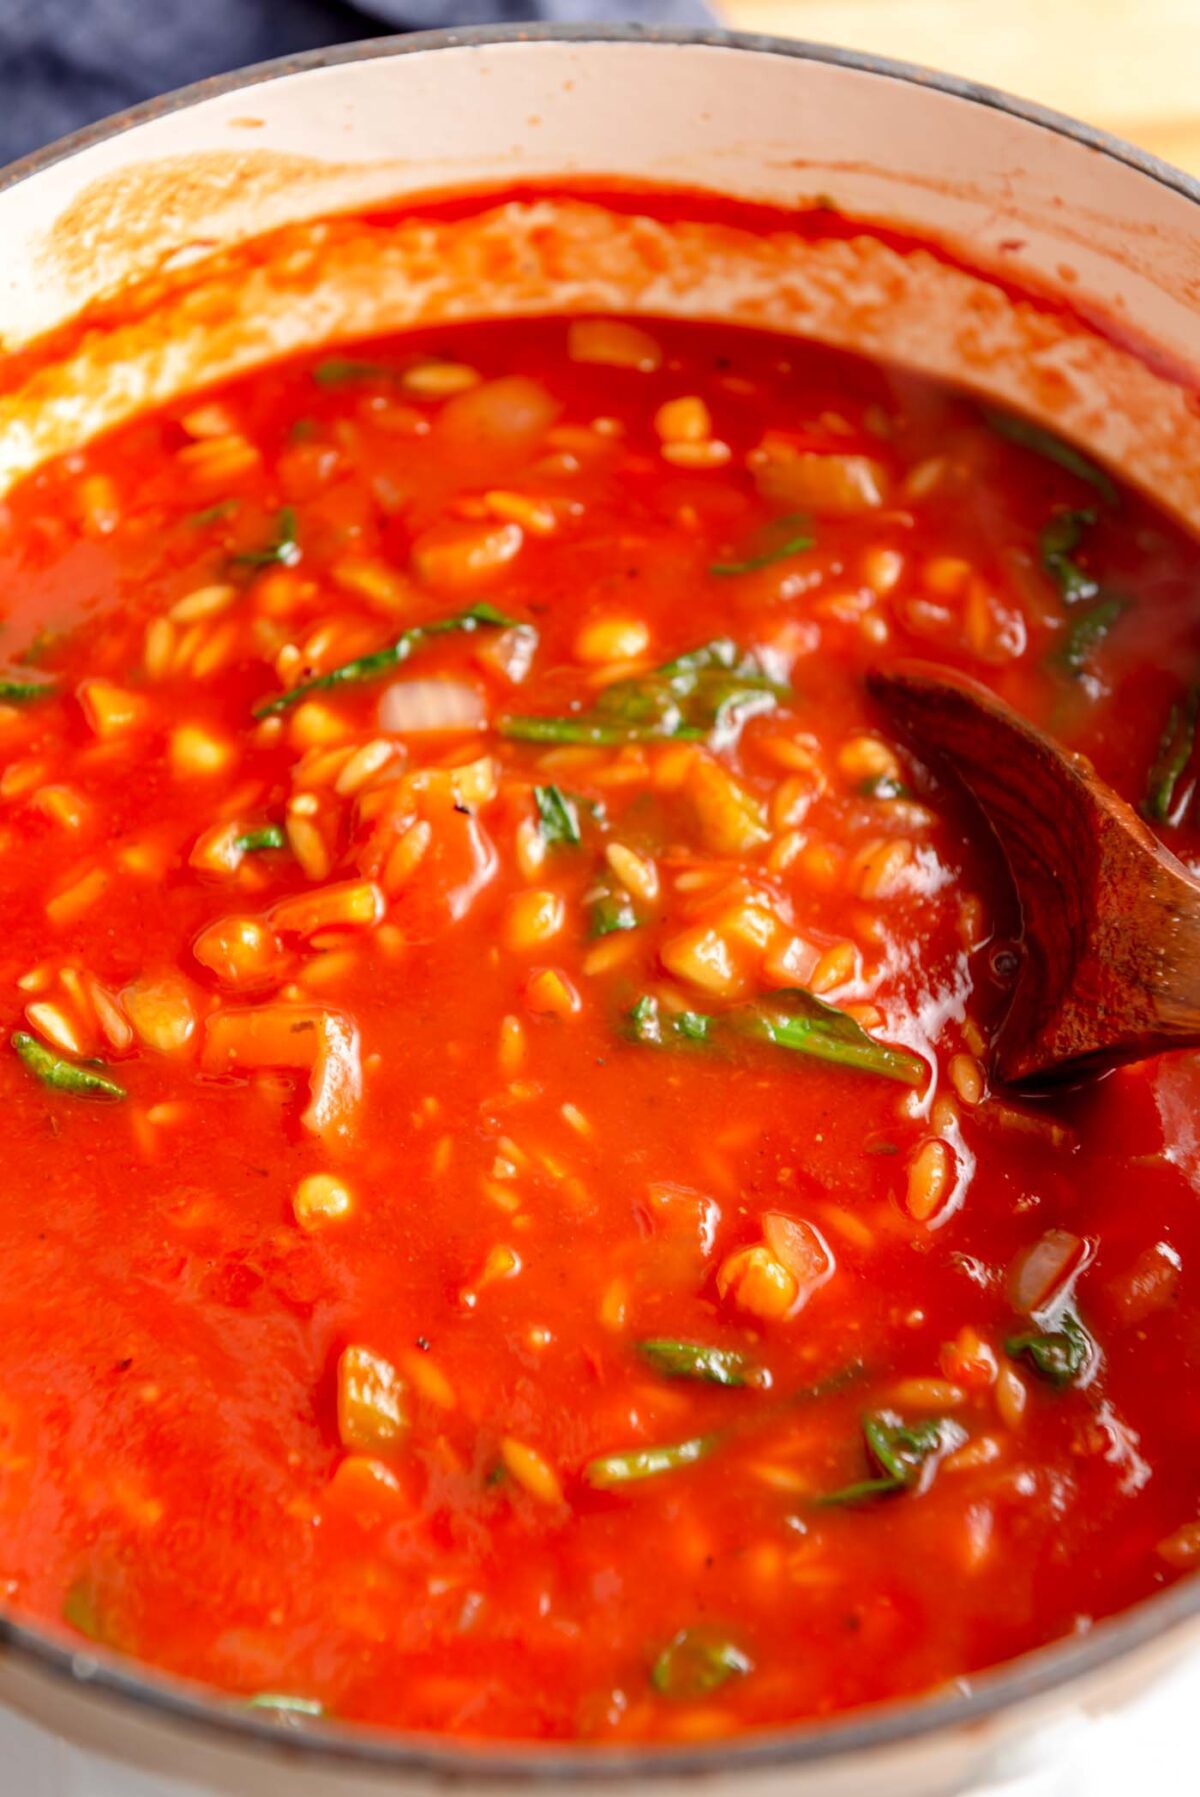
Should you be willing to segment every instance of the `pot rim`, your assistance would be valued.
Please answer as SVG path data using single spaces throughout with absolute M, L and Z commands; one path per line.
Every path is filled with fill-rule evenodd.
M 91 147 L 141 125 L 216 98 L 284 77 L 339 65 L 444 49 L 484 48 L 513 43 L 622 43 L 740 50 L 829 65 L 900 81 L 996 110 L 1069 139 L 1129 167 L 1200 205 L 1200 179 L 1111 133 L 1053 109 L 986 84 L 901 60 L 804 39 L 722 29 L 660 28 L 635 24 L 609 26 L 586 24 L 543 25 L 530 23 L 417 31 L 329 46 L 267 60 L 197 81 L 117 112 L 63 136 L 0 169 L 0 193 Z
M 475 1742 L 330 1722 L 290 1729 L 227 1696 L 117 1656 L 69 1647 L 59 1634 L 20 1623 L 0 1608 L 0 1645 L 64 1684 L 113 1696 L 155 1720 L 180 1723 L 221 1744 L 404 1774 L 514 1786 L 764 1772 L 924 1742 L 940 1731 L 976 1726 L 1020 1705 L 1046 1698 L 1200 1618 L 1200 1577 L 1191 1577 L 1097 1624 L 1090 1633 L 1052 1643 L 930 1694 L 704 1746 L 613 1748 L 595 1745 Z M 54 141 L 0 171 L 0 194 L 96 144 L 194 105 L 284 77 L 339 65 L 446 49 L 470 49 L 522 43 L 627 44 L 740 50 L 830 65 L 905 83 L 999 111 L 1056 134 L 1130 168 L 1200 206 L 1200 180 L 1105 131 L 987 85 L 874 54 L 758 33 L 623 26 L 531 24 L 424 31 L 316 49 L 212 77 L 146 101 Z

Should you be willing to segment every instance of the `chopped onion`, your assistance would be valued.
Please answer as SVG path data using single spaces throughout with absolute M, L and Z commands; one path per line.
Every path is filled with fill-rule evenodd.
M 1086 1243 L 1077 1236 L 1061 1229 L 1051 1229 L 1015 1261 L 1010 1277 L 1010 1294 L 1015 1310 L 1030 1316 L 1048 1307 L 1081 1268 L 1087 1257 Z
M 510 470 L 516 461 L 534 454 L 562 407 L 541 384 L 524 376 L 505 376 L 483 383 L 444 402 L 433 428 L 434 436 L 459 465 L 477 476 L 485 469 Z
M 765 458 L 755 472 L 754 478 L 762 495 L 771 502 L 827 516 L 852 517 L 877 509 L 885 503 L 888 491 L 888 471 L 879 461 L 861 454 L 794 452 Z
M 335 1011 L 323 1011 L 318 1014 L 315 1051 L 310 1080 L 310 1102 L 301 1119 L 305 1127 L 331 1144 L 350 1135 L 362 1094 L 362 1074 L 358 1028 L 351 1019 Z
M 537 631 L 525 625 L 519 624 L 503 631 L 487 633 L 476 653 L 476 660 L 489 670 L 513 685 L 521 684 L 529 673 L 538 644 Z
M 1182 1270 L 1182 1259 L 1178 1252 L 1166 1242 L 1160 1241 L 1143 1250 L 1129 1268 L 1108 1284 L 1108 1293 L 1124 1324 L 1140 1325 L 1153 1315 L 1174 1305 L 1177 1299 Z
M 447 731 L 473 731 L 486 724 L 487 712 L 484 700 L 476 689 L 464 681 L 453 679 L 422 678 L 395 682 L 386 689 L 380 701 L 378 715 L 380 728 L 386 733 L 403 735 L 413 733 Z
M 831 1278 L 836 1268 L 834 1255 L 820 1232 L 809 1222 L 778 1212 L 765 1212 L 762 1219 L 763 1235 L 770 1252 L 796 1280 L 798 1289 L 790 1314 L 794 1315 L 802 1309 L 817 1290 Z

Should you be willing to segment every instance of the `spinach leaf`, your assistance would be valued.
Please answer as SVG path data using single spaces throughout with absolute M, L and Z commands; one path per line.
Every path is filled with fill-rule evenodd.
M 241 501 L 236 498 L 227 498 L 189 515 L 187 521 L 192 527 L 202 528 L 235 514 L 240 507 Z
M 392 378 L 397 371 L 391 367 L 361 359 L 337 357 L 328 357 L 312 368 L 312 378 L 319 387 L 332 388 L 352 382 Z
M 615 881 L 603 881 L 593 891 L 588 902 L 588 919 L 589 935 L 599 937 L 612 933 L 633 930 L 639 927 L 640 920 L 631 896 L 625 888 Z
M 1090 509 L 1076 509 L 1057 512 L 1041 530 L 1039 544 L 1042 566 L 1057 585 L 1064 604 L 1069 607 L 1086 606 L 1072 620 L 1054 659 L 1067 671 L 1076 677 L 1085 671 L 1094 654 L 1130 603 L 1122 594 L 1114 592 L 1080 566 L 1074 555 L 1088 530 L 1096 523 L 1097 513 Z
M 459 631 L 471 633 L 482 627 L 511 628 L 518 622 L 485 602 L 479 602 L 461 612 L 439 620 L 409 627 L 391 644 L 376 652 L 356 658 L 327 672 L 309 679 L 257 707 L 252 715 L 259 719 L 285 712 L 313 692 L 331 689 L 346 684 L 369 682 L 382 676 L 408 659 L 414 651 L 442 634 Z
M 57 695 L 58 689 L 56 685 L 47 681 L 29 681 L 13 678 L 0 678 L 0 703 L 10 705 L 27 705 Z
M 731 1678 L 745 1676 L 754 1670 L 753 1661 L 732 1640 L 708 1627 L 682 1629 L 657 1657 L 651 1671 L 651 1684 L 660 1694 L 674 1700 L 695 1700 L 711 1694 Z
M 1078 614 L 1066 634 L 1058 651 L 1057 660 L 1071 674 L 1078 675 L 1086 669 L 1094 653 L 1103 642 L 1127 607 L 1128 602 L 1120 596 L 1112 595 Z
M 788 1394 L 789 1402 L 806 1403 L 818 1400 L 843 1390 L 864 1377 L 867 1372 L 867 1363 L 859 1358 L 849 1361 L 820 1378 L 794 1390 Z
M 895 776 L 890 774 L 880 774 L 866 777 L 858 787 L 859 796 L 885 801 L 907 798 L 912 796 L 909 788 Z
M 884 1474 L 900 1485 L 909 1485 L 919 1473 L 927 1457 L 944 1445 L 944 1419 L 933 1419 L 909 1427 L 886 1413 L 878 1413 L 865 1419 L 863 1429 L 869 1454 Z
M 16 656 L 17 665 L 22 668 L 34 668 L 40 666 L 54 650 L 61 645 L 70 633 L 65 630 L 46 625 L 38 629 L 34 637 L 25 650 Z
M 1008 1337 L 1004 1349 L 1011 1358 L 1024 1358 L 1041 1378 L 1061 1390 L 1077 1382 L 1092 1364 L 1096 1353 L 1095 1342 L 1075 1312 L 1066 1309 L 1055 1328 L 1045 1331 L 1031 1331 Z
M 1148 777 L 1146 794 L 1142 802 L 1142 813 L 1152 822 L 1162 824 L 1180 822 L 1175 813 L 1179 783 L 1192 760 L 1196 742 L 1197 723 L 1200 716 L 1200 686 L 1191 686 L 1182 701 L 1172 705 L 1155 760 Z
M 611 744 L 659 739 L 702 740 L 717 730 L 740 724 L 753 715 L 773 709 L 790 694 L 787 688 L 769 679 L 754 656 L 740 650 L 732 640 L 721 637 L 667 662 L 651 672 L 621 680 L 604 689 L 590 710 L 559 716 L 506 716 L 498 722 L 501 734 L 513 740 L 560 743 Z
M 814 1499 L 820 1507 L 842 1507 L 909 1490 L 922 1489 L 929 1482 L 940 1459 L 967 1441 L 967 1431 L 951 1418 L 931 1418 L 910 1426 L 893 1412 L 881 1411 L 864 1416 L 862 1427 L 867 1456 L 876 1471 L 875 1475 Z
M 234 839 L 234 848 L 244 854 L 283 849 L 287 847 L 287 837 L 283 828 L 276 824 L 269 824 L 247 832 Z
M 1109 475 L 1090 461 L 1074 447 L 1043 427 L 1026 418 L 984 408 L 983 414 L 987 424 L 997 435 L 1050 461 L 1093 487 L 1108 505 L 1118 504 L 1118 491 Z
M 643 993 L 629 1013 L 630 1031 L 635 1040 L 647 1045 L 662 1046 L 683 1043 L 700 1043 L 708 1041 L 719 1020 L 705 1014 L 689 1010 L 673 1011 L 665 1009 L 655 997 Z
M 124 1088 L 103 1074 L 60 1057 L 27 1033 L 18 1031 L 11 1036 L 11 1045 L 18 1056 L 34 1075 L 50 1088 L 75 1096 L 92 1099 L 115 1100 L 124 1099 L 127 1095 Z
M 753 1368 L 745 1356 L 735 1351 L 684 1341 L 661 1338 L 638 1342 L 638 1351 L 649 1364 L 667 1377 L 691 1379 L 729 1387 L 744 1387 Z
M 803 989 L 785 989 L 732 1014 L 744 1033 L 790 1050 L 863 1071 L 875 1073 L 913 1087 L 923 1085 L 929 1073 L 926 1064 L 916 1053 L 879 1042 L 867 1034 L 848 1014 Z
M 534 796 L 540 833 L 547 846 L 578 846 L 582 840 L 576 803 L 554 784 L 534 787 Z
M 776 562 L 815 547 L 815 539 L 811 534 L 809 521 L 801 515 L 793 514 L 777 520 L 759 535 L 764 539 L 764 548 L 742 560 L 709 564 L 709 574 L 719 577 L 736 576 L 757 571 Z
M 875 1040 L 845 1012 L 828 1004 L 805 989 L 781 989 L 766 999 L 737 1005 L 718 1015 L 668 1011 L 654 996 L 643 994 L 629 1013 L 629 1030 L 636 1041 L 655 1046 L 670 1046 L 685 1042 L 713 1042 L 726 1035 L 748 1038 L 859 1071 L 873 1073 L 912 1087 L 923 1085 L 929 1073 L 925 1062 L 916 1053 Z
M 274 536 L 262 549 L 242 552 L 232 558 L 235 565 L 250 567 L 258 567 L 270 565 L 295 566 L 301 561 L 302 553 L 297 534 L 297 521 L 294 508 L 286 506 L 278 512 Z
M 1079 565 L 1074 556 L 1088 530 L 1097 522 L 1094 510 L 1066 510 L 1055 514 L 1043 528 L 1039 536 L 1039 550 L 1043 568 L 1057 584 L 1064 602 L 1070 605 L 1096 598 L 1100 591 L 1099 583 Z
M 88 1578 L 80 1578 L 75 1581 L 67 1592 L 62 1608 L 62 1618 L 71 1627 L 91 1641 L 103 1644 L 107 1643 L 107 1632 L 94 1586 Z
M 128 1613 L 127 1586 L 121 1564 L 100 1554 L 88 1571 L 77 1576 L 66 1593 L 61 1610 L 62 1620 L 90 1641 L 122 1653 L 130 1653 L 135 1647 L 126 1618 Z
M 706 1456 L 718 1445 L 719 1437 L 703 1436 L 677 1443 L 619 1451 L 594 1458 L 585 1465 L 584 1474 L 585 1481 L 595 1489 L 610 1489 L 630 1483 L 635 1483 L 693 1464 Z

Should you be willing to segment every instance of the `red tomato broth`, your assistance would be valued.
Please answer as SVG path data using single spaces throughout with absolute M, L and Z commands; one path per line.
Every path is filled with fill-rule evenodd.
M 1084 1627 L 1177 1577 L 1196 1558 L 1200 1404 L 1197 1172 L 1179 1121 L 1198 1093 L 1192 1057 L 1145 1064 L 1056 1102 L 967 1101 L 1013 974 L 1013 917 L 978 831 L 879 729 L 861 675 L 889 655 L 921 653 L 970 670 L 1075 745 L 1136 800 L 1195 652 L 1198 547 L 1128 492 L 1109 507 L 1077 476 L 994 434 L 975 406 L 919 380 L 810 345 L 723 327 L 640 322 L 663 354 L 652 372 L 573 360 L 566 322 L 467 326 L 344 352 L 389 370 L 329 381 L 308 357 L 138 423 L 23 484 L 4 508 L 0 549 L 11 678 L 30 644 L 58 696 L 2 711 L 6 1022 L 82 1068 L 95 1056 L 128 1097 L 108 1104 L 40 1085 L 14 1052 L 0 1059 L 9 1169 L 0 1300 L 2 1577 L 11 1607 L 238 1694 L 292 1692 L 340 1717 L 479 1736 L 698 1740 L 926 1690 Z M 587 709 L 612 673 L 631 679 L 716 637 L 731 637 L 791 693 L 714 749 L 693 739 L 562 749 L 481 730 L 409 735 L 394 758 L 335 791 L 394 681 L 464 680 L 495 719 Z M 919 1049 L 936 1072 L 928 1091 L 739 1035 L 672 1036 L 673 1005 L 720 1018 L 821 967 L 873 1038 Z M 281 1004 L 354 1019 L 363 1096 L 314 1133 L 307 1065 L 212 1060 L 212 1019 Z M 1034 1325 L 1013 1308 L 1012 1270 L 1051 1229 L 1087 1243 L 1073 1298 L 1098 1350 L 1089 1382 L 1057 1389 L 1003 1344 Z M 814 545 L 741 574 L 710 573 L 780 547 L 771 524 L 803 508 L 763 498 L 760 447 L 770 431 L 798 451 L 869 458 L 877 503 L 809 518 Z M 432 638 L 401 667 L 254 721 L 288 687 L 482 600 L 539 632 L 524 680 L 497 671 L 497 627 Z M 1094 509 L 1078 559 L 1133 602 L 1075 675 L 1056 662 L 1070 619 L 1036 547 L 1049 518 Z M 484 449 L 460 399 L 405 391 L 401 371 L 425 357 L 549 394 L 519 443 Z M 882 1413 L 915 1430 L 937 1418 L 956 1424 L 909 1488 L 829 1507 L 819 1500 L 873 1476 L 862 1418 Z M 271 933 L 290 899 L 373 880 L 384 892 L 382 924 Z M 740 1387 L 666 1376 L 637 1344 L 667 1339 L 743 1357 Z M 614 1454 L 699 1440 L 703 1457 L 630 1484 L 598 1485 L 593 1463 Z M 729 446 L 693 468 L 665 459 L 657 409 L 692 395 L 709 409 L 686 442 Z M 632 851 L 638 928 L 589 935 L 597 880 L 621 897 L 610 844 Z M 507 561 L 464 570 L 463 550 L 512 525 L 512 493 L 548 508 Z M 581 842 L 537 846 L 535 784 L 567 794 Z M 280 828 L 288 844 L 222 868 L 212 830 Z M 811 1292 L 776 1257 L 779 1215 L 805 1224 Z M 696 931 L 725 940 L 729 975 L 717 991 L 697 982 Z M 692 1686 L 672 1691 L 671 1642 L 689 1629 Z M 666 1042 L 639 1041 L 629 1013 L 649 994 Z M 1166 839 L 1194 859 L 1200 840 L 1191 816 Z M 940 1207 L 912 1168 L 950 1169 Z M 84 682 L 110 681 L 108 728 Z M 585 627 L 618 624 L 606 662 Z M 894 765 L 901 793 L 860 790 Z

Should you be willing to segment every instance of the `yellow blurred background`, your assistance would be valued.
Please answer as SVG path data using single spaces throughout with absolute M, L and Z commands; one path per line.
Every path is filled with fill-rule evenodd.
M 1112 131 L 1200 176 L 1200 0 L 716 0 L 725 22 L 734 27 L 832 43 L 907 60 L 989 83 Z

